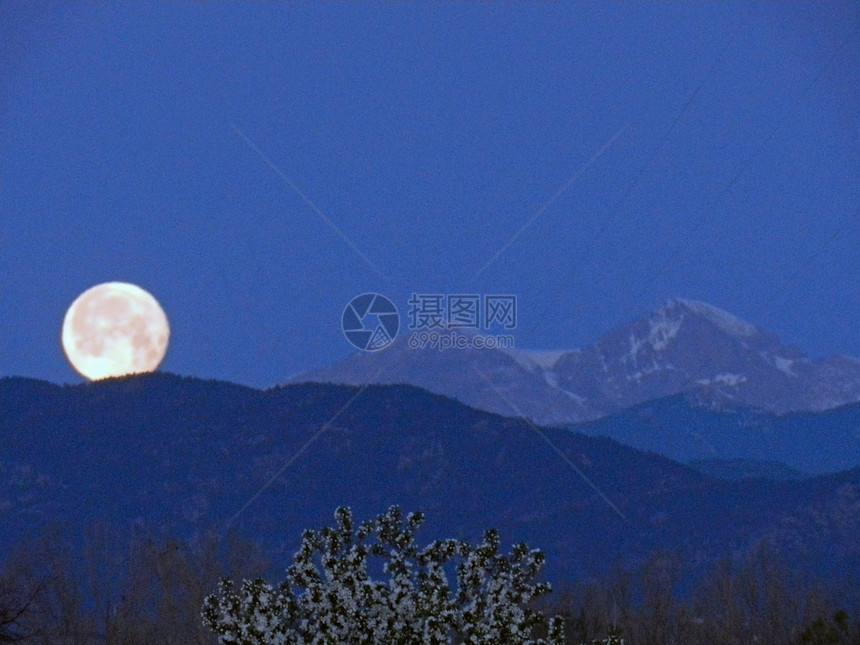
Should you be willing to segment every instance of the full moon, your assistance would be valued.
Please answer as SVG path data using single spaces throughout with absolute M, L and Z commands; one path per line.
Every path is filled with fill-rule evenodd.
M 109 282 L 92 287 L 80 295 L 70 306 L 65 316 L 62 329 L 62 345 L 68 359 L 77 372 L 91 380 L 154 371 L 164 358 L 168 344 L 170 332 L 166 315 L 154 297 L 136 285 L 119 282 Z

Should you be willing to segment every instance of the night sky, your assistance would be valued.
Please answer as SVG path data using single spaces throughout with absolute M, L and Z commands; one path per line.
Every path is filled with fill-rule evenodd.
M 158 298 L 172 323 L 171 345 L 162 370 L 264 387 L 353 353 L 340 328 L 341 312 L 352 297 L 365 292 L 382 292 L 405 313 L 411 293 L 515 294 L 518 298 L 517 347 L 570 348 L 591 344 L 603 333 L 678 296 L 707 301 L 750 321 L 817 358 L 837 353 L 860 356 L 860 95 L 860 14 L 857 3 L 570 3 L 476 4 L 398 3 L 32 3 L 0 2 L 0 373 L 74 383 L 82 380 L 66 362 L 59 340 L 63 314 L 78 294 L 95 284 L 116 280 L 136 283 Z

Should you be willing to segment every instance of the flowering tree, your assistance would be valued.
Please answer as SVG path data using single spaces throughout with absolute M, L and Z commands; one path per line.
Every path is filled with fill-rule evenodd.
M 243 581 L 238 591 L 228 578 L 221 581 L 218 592 L 206 597 L 202 611 L 203 623 L 215 632 L 223 645 L 326 645 L 330 644 L 371 645 L 385 643 L 433 645 L 460 642 L 488 645 L 562 645 L 564 641 L 562 620 L 554 618 L 547 621 L 543 615 L 527 606 L 530 601 L 551 591 L 549 584 L 534 582 L 546 559 L 542 552 L 517 543 L 510 555 L 499 554 L 499 532 L 489 529 L 478 547 L 453 539 L 437 541 L 420 550 L 414 536 L 424 517 L 416 512 L 404 517 L 395 505 L 376 519 L 365 522 L 355 531 L 350 508 L 340 507 L 335 514 L 337 527 L 307 532 L 284 581 L 276 589 L 261 579 Z M 387 580 L 373 580 L 369 571 L 369 556 L 381 557 Z M 457 590 L 449 586 L 448 573 L 456 571 Z M 534 629 L 546 626 L 547 638 L 535 637 Z M 447 565 L 457 559 L 456 567 Z
M 593 640 L 591 645 L 624 645 L 624 639 L 620 637 L 620 632 L 614 628 L 610 628 L 608 636 L 606 638 L 599 640 Z

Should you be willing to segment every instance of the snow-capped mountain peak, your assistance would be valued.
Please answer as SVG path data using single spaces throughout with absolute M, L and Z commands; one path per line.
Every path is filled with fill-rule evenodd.
M 755 336 L 760 333 L 757 327 L 717 307 L 701 301 L 677 298 L 668 301 L 660 311 L 668 315 L 672 312 L 676 312 L 680 309 L 684 309 L 707 320 L 728 335 L 739 337 L 748 337 Z
M 608 334 L 598 343 L 606 361 L 617 360 L 641 374 L 640 364 L 650 364 L 650 372 L 670 367 L 668 355 L 675 353 L 671 349 L 679 347 L 701 352 L 701 347 L 691 348 L 703 343 L 712 347 L 729 343 L 740 342 L 746 346 L 751 342 L 761 349 L 772 344 L 755 326 L 719 308 L 704 302 L 677 298 L 668 301 L 658 310 Z M 618 352 L 623 344 L 624 352 Z
M 360 354 L 317 372 L 300 375 L 290 380 L 362 384 L 373 378 L 385 383 L 409 383 L 462 401 L 474 407 L 506 415 L 522 415 L 542 424 L 572 423 L 598 418 L 642 402 L 686 392 L 693 392 L 716 405 L 739 404 L 779 413 L 798 410 L 824 410 L 860 400 L 860 361 L 846 356 L 814 361 L 751 324 L 715 306 L 700 301 L 677 298 L 667 301 L 660 309 L 608 332 L 594 345 L 575 350 L 558 351 L 515 349 L 412 350 L 399 337 L 391 348 L 373 354 Z

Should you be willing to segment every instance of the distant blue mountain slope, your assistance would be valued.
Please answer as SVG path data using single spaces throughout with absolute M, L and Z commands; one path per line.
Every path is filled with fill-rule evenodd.
M 819 474 L 846 470 L 860 465 L 860 404 L 852 404 L 819 412 L 790 413 L 779 415 L 734 405 L 716 407 L 695 394 L 682 394 L 640 404 L 595 421 L 569 426 L 572 430 L 593 436 L 606 436 L 638 449 L 655 452 L 682 462 L 711 459 L 777 462 L 804 473 Z

